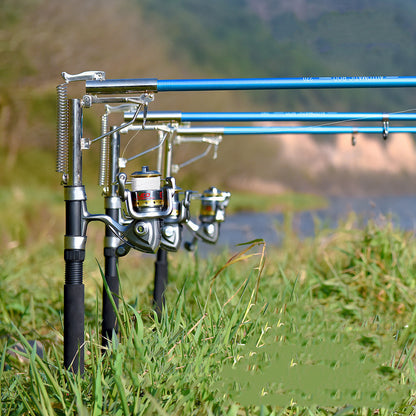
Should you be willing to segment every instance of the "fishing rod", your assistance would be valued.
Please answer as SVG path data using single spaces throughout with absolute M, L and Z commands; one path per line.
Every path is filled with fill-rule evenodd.
M 383 126 L 379 128 L 357 127 L 353 126 L 345 127 L 336 127 L 328 126 L 324 127 L 306 126 L 300 127 L 296 126 L 286 127 L 246 127 L 213 127 L 209 126 L 197 127 L 191 127 L 189 119 L 200 121 L 216 121 L 220 119 L 229 121 L 244 120 L 244 114 L 248 114 L 248 120 L 264 120 L 266 116 L 270 120 L 270 115 L 277 115 L 276 119 L 281 119 L 284 114 L 285 121 L 290 120 L 290 116 L 294 116 L 295 120 L 299 121 L 299 113 L 192 113 L 166 112 L 148 112 L 147 117 L 147 122 L 166 124 L 169 120 L 175 122 L 169 126 L 175 131 L 175 135 L 171 134 L 174 139 L 168 146 L 170 155 L 168 159 L 169 173 L 173 166 L 171 153 L 173 144 L 179 144 L 187 142 L 209 142 L 210 138 L 218 140 L 224 135 L 248 134 L 252 135 L 263 134 L 272 134 L 276 135 L 285 134 L 329 134 L 352 133 L 352 144 L 355 145 L 355 134 L 360 133 L 380 133 L 386 139 L 389 133 L 388 115 L 382 114 L 372 114 L 372 120 L 383 121 Z M 168 271 L 167 252 L 159 248 L 155 265 L 154 286 L 154 302 L 159 312 L 164 304 L 163 294 L 168 280 Z M 207 235 L 198 234 L 198 226 L 190 221 L 186 224 L 194 236 L 193 241 L 184 243 L 187 250 L 194 250 L 198 238 L 211 243 Z M 330 114 L 332 119 L 356 120 L 362 117 L 362 113 L 345 113 L 336 115 Z M 213 241 L 216 242 L 219 234 L 218 222 L 213 222 L 212 217 L 208 228 L 214 237 Z M 130 131 L 147 129 L 142 125 L 131 124 L 121 131 L 125 133 Z M 404 132 L 415 132 L 414 127 L 391 128 L 391 133 Z M 309 113 L 305 119 L 326 117 L 326 114 L 313 114 Z M 132 113 L 124 112 L 124 121 L 131 120 Z M 180 120 L 185 120 L 190 124 L 182 125 L 178 124 Z M 141 116 L 139 113 L 136 122 L 140 122 Z M 190 113 L 191 117 L 186 116 Z M 206 155 L 205 151 L 202 156 Z
M 359 76 L 355 77 L 309 77 L 287 78 L 250 78 L 228 79 L 175 79 L 159 80 L 155 78 L 122 79 L 98 80 L 90 80 L 86 82 L 86 89 L 87 93 L 100 94 L 117 94 L 122 93 L 127 94 L 141 92 L 205 91 L 230 90 L 305 89 L 348 88 L 383 88 L 406 87 L 416 87 L 416 77 L 412 76 Z
M 314 121 L 319 122 L 349 122 L 353 121 L 360 122 L 408 121 L 416 121 L 416 113 L 405 112 L 385 113 L 378 113 L 346 112 L 342 113 L 336 112 L 180 112 L 158 111 L 147 112 L 146 119 L 150 122 L 176 122 L 180 123 L 191 122 L 235 122 L 276 121 L 310 122 Z M 124 120 L 129 121 L 134 117 L 134 112 L 124 112 Z M 138 121 L 143 119 L 143 113 L 140 113 L 136 116 Z
M 189 250 L 195 248 L 197 240 L 202 240 L 213 245 L 218 241 L 220 229 L 220 223 L 225 220 L 225 210 L 228 204 L 231 194 L 220 190 L 215 187 L 210 187 L 201 194 L 193 191 L 185 191 L 182 201 L 178 200 L 180 192 L 175 194 L 175 205 L 171 215 L 164 218 L 161 230 L 161 243 L 156 255 L 154 274 L 153 306 L 160 320 L 165 300 L 164 295 L 168 280 L 168 253 L 178 251 L 182 242 L 182 229 L 184 225 L 189 229 L 194 236 L 193 244 L 185 243 L 185 247 Z M 216 158 L 218 147 L 222 139 L 221 135 L 212 135 L 208 137 L 195 135 L 191 138 L 179 138 L 176 134 L 176 125 L 166 124 L 157 126 L 140 124 L 140 130 L 158 130 L 159 136 L 159 144 L 143 152 L 128 159 L 120 159 L 123 165 L 128 162 L 151 151 L 158 150 L 157 169 L 166 177 L 178 172 L 182 168 L 203 158 L 213 151 L 213 157 Z M 200 154 L 180 164 L 173 163 L 173 150 L 174 146 L 186 142 L 207 144 L 206 150 Z M 201 204 L 199 218 L 201 223 L 197 224 L 190 219 L 190 208 L 191 200 L 199 200 Z M 119 132 L 128 134 L 130 125 Z
M 329 134 L 333 135 L 338 134 L 356 134 L 360 133 L 367 134 L 382 134 L 386 132 L 393 134 L 398 133 L 416 133 L 416 126 L 384 127 L 342 126 L 286 126 L 282 127 L 256 126 L 225 126 L 213 127 L 205 126 L 203 127 L 178 127 L 177 134 L 196 134 L 194 135 L 207 134 L 234 135 L 276 135 L 299 134 L 317 134 L 315 135 Z
M 215 126 L 181 127 L 177 127 L 176 132 L 178 136 L 187 135 L 276 135 L 306 134 L 317 135 L 355 134 L 394 134 L 407 133 L 416 134 L 416 126 L 400 126 L 394 127 L 386 125 L 381 127 L 345 126 L 286 126 L 282 127 L 278 126 Z M 134 126 L 134 125 L 125 130 L 142 130 L 141 126 Z

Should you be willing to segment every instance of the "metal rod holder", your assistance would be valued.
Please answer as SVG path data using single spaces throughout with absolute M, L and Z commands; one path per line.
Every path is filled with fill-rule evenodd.
M 146 252 L 157 253 L 155 272 L 154 305 L 159 316 L 163 308 L 168 269 L 167 250 L 175 251 L 180 239 L 175 240 L 170 246 L 161 244 L 162 223 L 170 227 L 187 225 L 195 237 L 213 243 L 217 241 L 220 223 L 224 221 L 226 208 L 230 194 L 211 187 L 200 196 L 201 204 L 200 225 L 191 222 L 189 217 L 190 191 L 186 191 L 184 201 L 179 201 L 174 178 L 170 178 L 172 167 L 172 144 L 176 136 L 192 136 L 308 134 L 380 134 L 385 138 L 392 133 L 416 133 L 416 126 L 390 126 L 391 121 L 416 121 L 415 113 L 271 113 L 208 113 L 148 112 L 147 107 L 156 92 L 189 91 L 351 88 L 377 88 L 416 87 L 416 77 L 379 76 L 369 77 L 322 77 L 227 79 L 205 79 L 159 80 L 154 78 L 122 79 L 106 79 L 103 71 L 88 71 L 78 74 L 62 74 L 66 82 L 84 81 L 87 95 L 80 99 L 67 99 L 66 86 L 58 87 L 58 150 L 57 171 L 64 173 L 65 216 L 66 230 L 64 241 L 65 276 L 64 295 L 64 367 L 70 371 L 82 374 L 84 370 L 84 299 L 83 266 L 85 254 L 87 224 L 91 221 L 102 221 L 106 226 L 106 233 L 104 242 L 105 276 L 111 295 L 103 291 L 103 319 L 102 328 L 103 346 L 107 343 L 117 329 L 116 316 L 111 300 L 117 305 L 119 286 L 117 271 L 117 255 L 126 254 L 131 247 Z M 126 174 L 119 172 L 120 130 L 129 129 L 137 119 L 141 123 L 138 129 L 165 131 L 160 137 L 158 162 L 166 178 L 166 186 L 161 189 L 157 185 L 148 191 L 142 188 L 127 190 Z M 110 135 L 109 179 L 105 188 L 105 214 L 92 215 L 88 213 L 82 175 L 82 150 L 89 148 L 86 144 L 95 142 Z M 92 140 L 83 139 L 82 132 L 83 109 L 96 104 L 110 104 L 127 103 L 133 106 L 125 116 L 128 122 L 107 132 Z M 200 127 L 178 126 L 179 122 L 214 122 L 243 121 L 327 121 L 382 122 L 381 126 L 370 127 L 366 126 L 213 126 Z M 126 203 L 128 215 L 122 216 L 121 202 Z M 103 165 L 103 184 L 107 167 Z M 143 183 L 155 185 L 150 179 Z M 104 160 L 107 150 L 103 149 Z M 140 113 L 138 105 L 143 105 Z

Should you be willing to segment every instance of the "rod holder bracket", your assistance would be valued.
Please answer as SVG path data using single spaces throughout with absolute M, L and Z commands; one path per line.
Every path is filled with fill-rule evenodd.
M 103 71 L 87 71 L 76 74 L 70 74 L 66 72 L 62 72 L 62 76 L 66 83 L 72 82 L 75 81 L 104 81 L 105 79 L 105 72 Z
M 65 249 L 74 250 L 85 250 L 87 238 L 86 236 L 65 236 L 64 239 L 64 247 Z
M 89 138 L 81 138 L 81 150 L 88 150 L 90 149 L 91 141 Z

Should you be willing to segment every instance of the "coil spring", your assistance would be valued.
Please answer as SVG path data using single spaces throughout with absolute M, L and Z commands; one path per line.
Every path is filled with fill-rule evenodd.
M 109 157 L 110 137 L 106 136 L 101 140 L 100 159 L 99 179 L 98 182 L 99 186 L 108 187 L 109 185 Z M 102 116 L 101 123 L 101 134 L 104 134 L 108 132 L 108 114 L 106 113 Z
M 56 172 L 67 173 L 68 169 L 68 109 L 67 88 L 67 84 L 61 84 L 56 87 L 57 93 L 57 136 L 56 159 Z

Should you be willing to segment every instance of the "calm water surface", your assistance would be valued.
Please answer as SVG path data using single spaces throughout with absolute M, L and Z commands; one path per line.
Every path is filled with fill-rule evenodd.
M 336 228 L 339 223 L 347 219 L 349 213 L 354 212 L 360 217 L 357 225 L 364 224 L 370 219 L 382 222 L 386 217 L 390 218 L 395 226 L 405 230 L 416 230 L 416 196 L 411 196 L 357 197 L 330 197 L 328 208 L 320 210 L 312 210 L 294 214 L 293 219 L 293 229 L 300 238 L 310 237 L 315 234 L 315 227 L 326 228 Z M 203 252 L 220 251 L 226 246 L 231 248 L 237 244 L 259 238 L 265 239 L 267 245 L 278 245 L 282 242 L 283 232 L 283 215 L 276 213 L 240 213 L 227 216 L 226 220 L 221 226 L 221 233 L 217 246 L 212 246 L 199 242 L 199 250 Z M 189 234 L 184 234 L 184 241 L 190 240 Z

